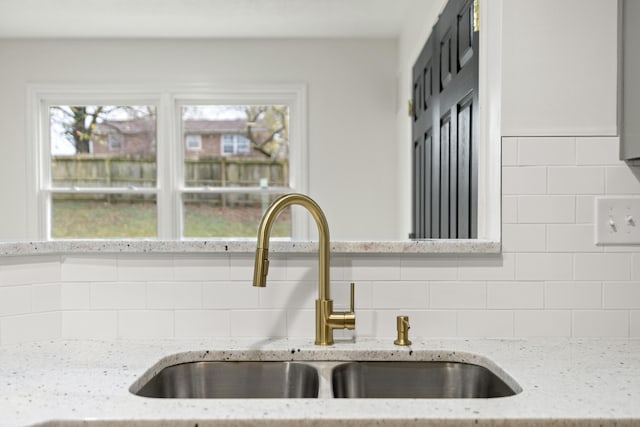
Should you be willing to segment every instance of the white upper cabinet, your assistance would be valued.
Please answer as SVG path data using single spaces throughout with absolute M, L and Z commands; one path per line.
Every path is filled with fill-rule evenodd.
M 504 2 L 502 116 L 502 133 L 506 136 L 544 136 L 617 135 L 617 0 L 509 0 Z

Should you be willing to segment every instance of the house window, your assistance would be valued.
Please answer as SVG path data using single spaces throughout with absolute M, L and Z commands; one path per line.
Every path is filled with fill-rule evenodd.
M 35 177 L 29 199 L 36 214 L 30 220 L 31 233 L 39 239 L 156 238 L 161 239 L 255 237 L 256 228 L 263 211 L 279 195 L 294 191 L 305 192 L 305 151 L 302 139 L 304 132 L 304 87 L 256 88 L 255 93 L 246 87 L 234 92 L 228 88 L 219 93 L 209 88 L 157 88 L 138 93 L 131 88 L 99 88 L 70 85 L 33 85 L 29 87 L 30 101 L 29 120 L 33 127 L 34 151 L 31 176 Z M 274 229 L 274 236 L 305 238 L 306 221 L 290 212 L 284 212 Z
M 250 142 L 248 138 L 243 135 L 226 134 L 222 136 L 222 155 L 228 156 L 237 155 L 245 155 L 250 153 Z
M 192 151 L 197 151 L 202 150 L 202 135 L 192 134 L 187 134 L 185 137 L 185 142 L 187 150 Z
M 112 133 L 108 135 L 109 152 L 110 151 L 121 151 L 123 148 L 123 144 L 124 138 L 122 134 L 118 133 Z

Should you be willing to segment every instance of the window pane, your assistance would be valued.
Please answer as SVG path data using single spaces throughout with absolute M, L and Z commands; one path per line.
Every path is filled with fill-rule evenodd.
M 52 195 L 52 237 L 61 239 L 68 238 L 148 238 L 157 236 L 156 203 L 155 196 L 143 195 L 57 193 Z
M 189 187 L 239 187 L 267 185 L 272 186 L 289 186 L 289 142 L 288 138 L 289 110 L 287 106 L 277 105 L 191 105 L 182 107 L 182 120 L 183 142 L 185 157 L 185 185 Z M 199 151 L 189 150 L 188 135 L 201 135 L 201 147 Z
M 277 198 L 280 194 L 269 194 L 228 193 L 224 194 L 183 194 L 184 224 L 183 236 L 192 238 L 201 237 L 256 237 L 259 223 L 263 213 L 273 200 Z M 291 213 L 290 208 L 286 208 L 279 216 L 273 226 L 272 237 L 291 237 Z
M 51 174 L 53 187 L 156 187 L 156 114 L 154 106 L 68 105 L 57 105 L 49 108 L 51 151 Z

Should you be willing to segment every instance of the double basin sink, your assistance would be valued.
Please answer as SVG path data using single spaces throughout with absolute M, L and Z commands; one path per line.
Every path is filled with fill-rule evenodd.
M 157 373 L 145 383 L 132 385 L 131 390 L 136 395 L 155 398 L 316 398 L 320 397 L 337 398 L 493 398 L 510 396 L 519 393 L 517 385 L 513 387 L 489 369 L 479 365 L 454 361 L 353 361 L 347 362 L 281 361 L 197 361 L 168 366 Z M 507 382 L 515 384 L 508 376 Z

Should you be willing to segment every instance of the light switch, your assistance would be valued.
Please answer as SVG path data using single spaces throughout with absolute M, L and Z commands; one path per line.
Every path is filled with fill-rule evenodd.
M 596 223 L 595 242 L 598 245 L 623 245 L 640 244 L 640 197 L 596 197 L 595 202 Z

